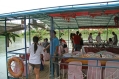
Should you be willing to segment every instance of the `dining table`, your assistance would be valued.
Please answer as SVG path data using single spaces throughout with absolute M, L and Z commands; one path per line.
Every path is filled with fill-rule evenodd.
M 119 54 L 119 47 L 82 47 L 82 52 L 85 53 L 92 52 L 96 53 L 102 51 L 106 51 L 111 52 L 117 54 Z
M 94 60 L 98 62 L 100 61 L 102 67 L 105 67 L 106 66 L 106 62 L 109 61 L 119 61 L 119 58 L 97 58 L 93 57 L 95 58 L 88 57 L 84 57 L 78 56 L 80 57 L 76 56 L 78 57 L 74 56 L 70 56 L 72 57 L 65 57 L 61 59 L 60 68 L 61 69 L 68 69 L 68 63 L 71 62 L 81 62 L 82 64 L 82 68 L 84 69 L 88 68 L 88 61 L 90 60 Z

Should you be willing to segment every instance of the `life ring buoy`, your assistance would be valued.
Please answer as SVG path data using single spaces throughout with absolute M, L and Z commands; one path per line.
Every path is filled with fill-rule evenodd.
M 22 76 L 22 75 L 24 71 L 24 65 L 21 59 L 18 58 L 20 57 L 13 57 L 9 59 L 8 62 L 8 70 L 11 75 L 16 78 L 17 78 L 21 76 Z M 13 61 L 14 61 L 18 63 L 20 68 L 19 72 L 18 73 L 14 73 L 11 67 L 12 60 Z

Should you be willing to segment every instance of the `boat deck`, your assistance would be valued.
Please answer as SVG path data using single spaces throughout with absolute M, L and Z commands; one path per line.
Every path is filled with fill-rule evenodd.
M 40 71 L 40 79 L 50 79 L 49 76 L 49 61 L 45 61 L 44 70 L 42 71 Z M 28 79 L 35 79 L 35 74 L 34 73 L 30 73 L 28 77 Z M 26 77 L 22 77 L 19 79 L 26 79 Z

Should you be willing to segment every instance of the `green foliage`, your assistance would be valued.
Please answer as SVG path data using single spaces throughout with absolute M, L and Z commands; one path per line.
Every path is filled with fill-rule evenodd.
M 61 37 L 63 36 L 65 32 L 62 30 L 60 30 L 59 34 L 59 38 L 63 38 Z
M 91 33 L 92 33 L 94 39 L 95 39 L 99 31 L 100 33 L 101 31 L 101 36 L 103 40 L 106 40 L 107 36 L 107 29 L 99 29 L 93 30 L 85 29 L 81 30 L 79 29 L 79 32 L 82 33 L 82 36 L 84 40 L 87 40 L 90 32 Z M 39 39 L 50 38 L 50 36 L 49 31 L 43 29 L 39 29 L 37 28 L 33 30 L 32 28 L 30 32 L 32 33 L 30 33 L 32 37 L 33 36 L 38 36 L 41 38 Z M 61 30 L 55 30 L 57 34 L 56 34 L 58 38 L 62 38 L 68 40 L 68 37 L 70 37 L 70 33 L 75 33 L 78 29 L 74 30 L 76 29 L 65 29 Z M 111 37 L 112 37 L 112 31 L 113 31 L 117 34 L 119 34 L 119 29 L 108 29 L 108 38 Z M 29 32 L 25 33 L 28 35 L 29 35 Z M 23 33 L 22 35 L 24 35 Z
M 89 34 L 89 30 L 85 29 L 86 30 L 78 31 L 84 34 Z
M 15 37 L 19 37 L 20 36 L 14 33 L 10 33 L 9 35 L 9 39 L 10 37 L 15 43 Z
M 31 33 L 36 33 L 36 30 L 31 30 Z
M 68 29 L 64 29 L 66 30 L 56 30 L 57 35 L 56 36 L 60 38 L 58 39 L 63 38 L 67 37 L 68 39 Z M 69 30 L 69 35 L 71 31 L 72 30 Z
M 20 36 L 16 34 L 11 32 L 4 32 L 1 34 L 0 35 L 5 36 L 6 36 L 10 43 L 11 42 L 12 44 L 12 39 L 15 43 L 15 38 Z
M 44 39 L 48 34 L 48 31 L 44 29 L 40 29 L 36 28 L 37 29 L 31 30 L 31 35 L 33 36 L 37 36 L 41 39 L 40 40 Z M 29 34 L 28 32 L 27 34 Z

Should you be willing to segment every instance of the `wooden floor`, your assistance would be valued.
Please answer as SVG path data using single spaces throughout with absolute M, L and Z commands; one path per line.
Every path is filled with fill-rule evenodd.
M 40 79 L 51 79 L 49 73 L 49 61 L 45 61 L 44 70 L 42 71 L 40 71 Z M 33 71 L 32 74 L 31 72 L 28 76 L 28 79 L 33 79 L 35 79 L 35 75 Z M 64 76 L 60 74 L 60 78 L 58 79 L 67 79 L 67 76 L 63 77 Z M 26 77 L 20 77 L 22 78 L 18 78 L 21 79 L 27 79 Z M 56 79 L 55 77 L 54 79 Z
M 46 61 L 44 66 L 44 70 L 42 71 L 40 71 L 40 79 L 49 79 L 49 61 Z M 28 79 L 35 79 L 35 77 L 34 73 L 30 73 L 28 77 Z M 26 77 L 22 77 L 19 79 L 26 79 Z

